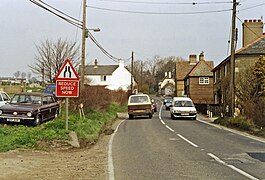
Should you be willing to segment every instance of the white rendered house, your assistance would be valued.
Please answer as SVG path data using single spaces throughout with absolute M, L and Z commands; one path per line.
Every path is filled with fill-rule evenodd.
M 120 89 L 126 91 L 130 89 L 131 83 L 131 73 L 126 69 L 124 65 L 124 61 L 120 60 L 118 65 L 98 65 L 97 60 L 95 60 L 94 65 L 87 65 L 85 68 L 85 83 L 90 85 L 93 86 L 104 86 L 108 89 L 113 90 L 118 90 Z M 135 85 L 135 82 L 133 77 L 133 85 Z

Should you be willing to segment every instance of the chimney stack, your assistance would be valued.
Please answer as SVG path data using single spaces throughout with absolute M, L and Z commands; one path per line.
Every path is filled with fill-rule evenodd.
M 195 54 L 191 54 L 190 56 L 189 54 L 189 59 L 190 65 L 195 65 L 197 62 L 196 58 L 197 60 L 197 58 Z
M 204 52 L 202 51 L 199 56 L 199 61 L 204 60 Z
M 263 24 L 262 19 L 257 19 L 259 20 L 253 19 L 255 20 L 244 20 L 244 23 L 242 24 L 243 28 L 243 41 L 242 43 L 243 47 L 244 47 L 251 43 L 262 36 L 263 34 Z
M 96 58 L 94 61 L 94 68 L 98 68 L 98 62 Z

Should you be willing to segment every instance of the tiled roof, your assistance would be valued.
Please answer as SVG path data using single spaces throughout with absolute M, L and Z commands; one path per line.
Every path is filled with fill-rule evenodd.
M 87 65 L 85 68 L 85 75 L 112 75 L 112 73 L 120 66 L 118 65 L 97 65 L 97 67 L 96 69 L 94 65 Z
M 187 75 L 196 76 L 212 76 L 212 74 L 211 70 L 213 69 L 214 65 L 213 61 L 208 61 L 202 60 L 200 61 L 196 61 L 198 62 L 195 64 L 190 64 L 190 62 L 188 61 L 182 61 L 176 62 L 176 70 L 177 80 L 184 80 Z M 204 63 L 202 63 L 200 62 L 202 61 Z M 198 64 L 202 64 L 202 65 L 198 65 Z M 210 67 L 210 71 L 209 73 L 209 69 Z M 196 65 L 196 69 L 195 67 Z
M 236 54 L 257 54 L 264 53 L 265 55 L 265 35 L 262 36 L 250 44 L 242 48 L 237 51 L 236 50 Z
M 176 79 L 179 80 L 183 80 L 185 77 L 191 70 L 195 65 L 196 64 L 192 64 L 192 66 L 189 61 L 180 61 L 176 62 L 176 77 L 177 75 Z
M 264 35 L 259 38 L 246 46 L 240 49 L 235 52 L 235 56 L 246 55 L 265 55 L 265 35 Z M 221 64 L 225 64 L 228 61 L 230 61 L 230 56 L 229 56 L 225 59 L 214 68 L 213 71 L 214 71 L 219 67 L 223 65 Z
M 210 61 L 200 60 L 187 75 L 186 77 L 189 76 L 213 76 L 213 73 L 211 72 L 213 68 L 213 61 Z

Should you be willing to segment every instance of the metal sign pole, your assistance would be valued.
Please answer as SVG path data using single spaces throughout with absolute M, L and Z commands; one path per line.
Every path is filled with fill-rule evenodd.
M 68 105 L 69 101 L 68 97 L 66 97 L 66 130 L 68 130 Z

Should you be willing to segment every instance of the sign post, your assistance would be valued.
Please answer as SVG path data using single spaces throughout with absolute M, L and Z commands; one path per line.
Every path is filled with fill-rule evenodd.
M 66 130 L 68 130 L 68 109 L 69 97 L 78 97 L 79 95 L 79 77 L 77 73 L 73 67 L 70 60 L 67 59 L 64 63 L 63 65 L 56 76 L 56 97 L 66 97 Z

